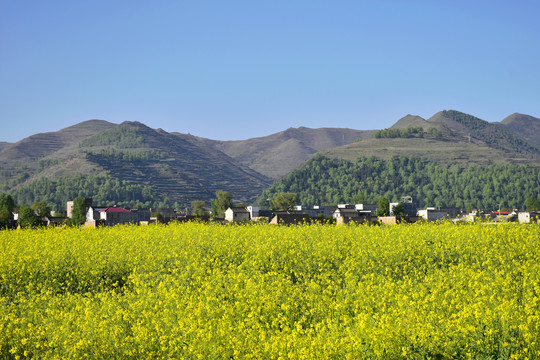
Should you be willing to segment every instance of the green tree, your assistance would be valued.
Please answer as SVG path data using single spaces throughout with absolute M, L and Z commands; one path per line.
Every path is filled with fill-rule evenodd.
M 0 194 L 0 210 L 2 209 L 6 210 L 12 213 L 15 207 L 15 203 L 11 195 L 5 194 Z
M 39 219 L 38 217 L 31 208 L 25 205 L 23 205 L 19 208 L 19 212 L 18 223 L 21 227 L 28 227 L 37 226 L 39 223 Z
M 219 190 L 216 193 L 216 198 L 212 200 L 212 204 L 211 202 L 214 217 L 222 218 L 225 217 L 225 211 L 230 207 L 232 207 L 232 197 L 227 191 Z
M 384 197 L 379 198 L 378 203 L 378 216 L 388 216 L 389 214 L 389 201 L 386 197 L 382 196 Z
M 277 195 L 272 199 L 270 203 L 271 209 L 277 211 L 282 210 L 280 211 L 286 210 L 292 207 L 297 204 L 298 200 L 296 194 L 288 192 L 286 193 L 282 192 Z
M 399 202 L 396 206 L 393 207 L 392 211 L 392 215 L 395 216 L 401 216 L 405 215 L 405 208 L 403 204 L 404 203 Z
M 206 205 L 204 201 L 196 200 L 191 202 L 192 211 L 192 215 L 197 216 L 208 216 L 209 212 Z
M 13 216 L 12 212 L 9 211 L 5 209 L 0 209 L 0 229 L 4 229 L 10 227 L 12 222 Z
M 355 204 L 364 204 L 368 202 L 365 192 L 361 191 L 360 191 L 353 197 L 352 202 Z
M 32 208 L 38 217 L 41 218 L 48 216 L 50 216 L 50 208 L 45 201 L 38 201 L 40 202 L 35 202 L 32 207 Z
M 74 199 L 74 202 L 72 210 L 72 217 L 68 222 L 69 225 L 75 226 L 79 226 L 83 224 L 86 220 L 86 208 L 85 199 L 81 197 L 77 197 L 79 198 Z
M 540 200 L 537 198 L 533 197 L 529 197 L 525 202 L 526 210 L 529 211 L 536 211 L 540 210 Z

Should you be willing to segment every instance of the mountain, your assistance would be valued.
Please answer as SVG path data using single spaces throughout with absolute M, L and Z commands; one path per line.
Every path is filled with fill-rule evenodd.
M 427 120 L 417 116 L 409 115 L 401 119 L 389 129 L 373 131 L 373 137 L 347 145 L 320 151 L 310 159 L 265 190 L 259 198 L 260 205 L 281 192 L 292 192 L 298 194 L 300 203 L 305 206 L 351 202 L 360 191 L 365 201 L 376 202 L 378 197 L 385 196 L 397 202 L 404 194 L 413 196 L 420 206 L 455 206 L 461 208 L 477 207 L 489 209 L 499 205 L 509 208 L 523 208 L 526 198 L 537 197 L 540 184 L 540 151 L 531 140 L 520 136 L 526 128 L 535 129 L 536 119 L 531 117 L 513 116 L 502 124 L 488 122 L 461 112 L 450 110 L 439 112 Z
M 5 142 L 0 142 L 0 151 L 1 151 L 6 147 L 10 145 L 11 145 L 11 143 Z
M 462 139 L 469 138 L 476 139 L 490 147 L 505 151 L 526 154 L 533 154 L 540 155 L 540 150 L 528 142 L 520 136 L 495 123 L 490 123 L 470 115 L 453 110 L 443 111 L 436 114 L 428 120 L 428 123 L 441 125 L 445 129 L 449 130 L 451 135 Z
M 372 138 L 336 148 L 320 151 L 324 157 L 354 161 L 360 156 L 374 156 L 375 158 L 387 160 L 394 156 L 424 158 L 441 165 L 449 165 L 456 164 L 462 167 L 473 165 L 506 164 L 520 164 L 534 166 L 540 166 L 540 151 L 530 143 L 523 138 L 494 123 L 490 123 L 467 114 L 451 110 L 437 113 L 427 120 L 409 115 L 399 120 L 391 129 L 402 130 L 407 128 L 420 126 L 427 130 L 431 128 L 438 129 L 437 136 L 429 136 L 429 132 L 422 137 L 390 137 Z
M 206 144 L 225 153 L 242 164 L 262 174 L 275 179 L 282 177 L 319 151 L 349 144 L 360 139 L 366 139 L 370 138 L 372 131 L 355 130 L 343 128 L 323 128 L 315 129 L 304 127 L 290 128 L 284 131 L 266 136 L 237 141 L 220 141 L 205 139 L 200 139 Z
M 202 200 L 208 203 L 214 197 L 217 190 L 229 191 L 235 200 L 251 202 L 270 184 L 271 180 L 249 168 L 240 164 L 225 154 L 206 145 L 192 136 L 168 133 L 160 129 L 155 130 L 136 122 L 125 122 L 119 125 L 93 121 L 79 124 L 55 133 L 38 134 L 6 147 L 0 153 L 2 168 L 0 175 L 5 191 L 11 190 L 27 202 L 33 201 L 44 186 L 55 191 L 42 192 L 61 208 L 67 196 L 52 198 L 50 193 L 59 193 L 58 187 L 73 194 L 74 182 L 79 182 L 78 196 L 94 197 L 102 201 L 126 201 L 109 193 L 100 197 L 101 187 L 95 185 L 114 186 L 119 189 L 130 186 L 133 193 L 147 194 L 146 199 L 168 199 L 170 207 L 174 201 L 181 207 L 187 207 L 192 200 Z M 88 178 L 92 179 L 91 185 L 87 183 Z
M 526 140 L 530 143 L 540 148 L 540 119 L 532 116 L 516 113 L 514 113 L 506 118 L 498 124 L 508 131 Z
M 40 133 L 26 138 L 16 143 L 12 143 L 0 149 L 0 164 L 11 163 L 18 161 L 26 162 L 45 157 L 56 152 L 61 152 L 53 157 L 58 158 L 62 153 L 67 154 L 73 152 L 73 146 L 77 147 L 79 141 L 96 133 L 116 127 L 118 125 L 102 120 L 89 120 L 56 132 Z
M 420 116 L 412 115 L 409 114 L 397 121 L 391 128 L 392 129 L 403 129 L 415 127 L 421 127 L 425 129 L 427 129 L 433 125 L 428 122 Z

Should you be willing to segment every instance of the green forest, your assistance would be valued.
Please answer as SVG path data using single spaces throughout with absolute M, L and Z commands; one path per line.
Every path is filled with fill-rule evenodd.
M 124 206 L 132 208 L 138 207 L 163 206 L 173 206 L 168 199 L 163 199 L 153 193 L 150 187 L 146 186 L 135 185 L 125 181 L 120 180 L 108 174 L 103 175 L 94 175 L 85 177 L 81 175 L 69 178 L 63 178 L 56 180 L 52 180 L 45 178 L 29 183 L 23 187 L 9 192 L 17 204 L 32 204 L 37 201 L 43 201 L 50 205 L 53 210 L 65 210 L 67 200 L 72 200 L 78 197 L 92 197 L 95 205 L 115 205 Z
M 440 166 L 424 159 L 401 157 L 394 157 L 387 161 L 374 158 L 359 157 L 355 163 L 343 160 L 326 158 L 319 154 L 313 157 L 304 167 L 295 170 L 263 192 L 259 200 L 260 207 L 266 205 L 267 201 L 283 191 L 297 194 L 299 202 L 305 206 L 345 203 L 350 202 L 360 193 L 364 194 L 364 202 L 369 203 L 377 203 L 378 198 L 383 196 L 394 202 L 401 201 L 402 197 L 408 195 L 413 197 L 420 207 L 431 206 L 455 207 L 466 210 L 474 208 L 483 209 L 496 209 L 500 206 L 507 209 L 525 209 L 525 200 L 532 197 L 537 198 L 540 191 L 540 169 L 526 166 L 508 165 L 472 166 L 466 168 Z

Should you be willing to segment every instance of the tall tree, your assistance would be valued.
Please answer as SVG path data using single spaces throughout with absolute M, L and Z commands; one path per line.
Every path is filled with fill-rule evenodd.
M 191 202 L 192 210 L 192 215 L 199 216 L 208 216 L 209 214 L 207 207 L 204 201 L 196 200 Z
M 0 209 L 3 209 L 9 211 L 9 212 L 13 212 L 15 205 L 15 203 L 11 195 L 5 194 L 0 194 Z
M 39 219 L 38 217 L 30 207 L 23 205 L 19 208 L 19 213 L 18 222 L 21 227 L 28 227 L 37 226 L 39 223 Z
M 536 211 L 540 210 L 540 200 L 537 198 L 533 197 L 529 197 L 525 202 L 526 210 L 529 211 Z
M 232 207 L 232 197 L 227 191 L 219 190 L 216 193 L 216 198 L 212 200 L 212 204 L 213 216 L 216 217 L 223 218 L 225 215 L 225 211 L 230 207 Z
M 13 212 L 15 205 L 13 198 L 7 194 L 0 194 L 0 229 L 4 229 L 11 226 L 13 218 Z
M 285 193 L 282 192 L 277 195 L 272 199 L 270 203 L 272 210 L 288 210 L 298 203 L 297 195 L 289 192 Z
M 68 221 L 69 225 L 71 225 L 78 226 L 83 224 L 86 220 L 86 208 L 85 199 L 81 197 L 79 197 L 75 199 L 74 198 L 74 202 L 72 210 L 72 218 Z
M 386 197 L 382 196 L 384 197 L 379 198 L 378 205 L 378 216 L 388 216 L 389 214 L 389 201 Z
M 48 216 L 50 216 L 50 208 L 45 201 L 38 201 L 40 202 L 35 202 L 32 207 L 32 208 L 38 217 L 41 218 Z

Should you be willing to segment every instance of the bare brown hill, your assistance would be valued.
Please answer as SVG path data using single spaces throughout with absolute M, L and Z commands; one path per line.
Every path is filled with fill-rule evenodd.
M 304 127 L 292 128 L 268 136 L 236 141 L 220 141 L 205 139 L 200 139 L 205 143 L 225 153 L 244 165 L 248 166 L 258 172 L 275 179 L 285 175 L 305 161 L 318 151 L 350 144 L 359 139 L 367 139 L 371 137 L 372 130 L 357 130 L 342 128 L 323 128 L 315 129 Z
M 500 123 L 504 128 L 512 133 L 525 139 L 529 142 L 538 147 L 540 147 L 540 119 L 532 116 L 518 113 L 514 113 L 506 118 Z
M 26 138 L 18 142 L 9 144 L 0 150 L 0 163 L 4 163 L 23 162 L 27 163 L 37 159 L 43 158 L 74 145 L 77 146 L 78 142 L 98 132 L 116 127 L 118 125 L 102 120 L 90 120 L 68 127 L 56 132 L 52 132 L 36 134 Z M 63 158 L 60 154 L 52 156 L 55 158 Z M 73 152 L 68 149 L 67 153 Z
M 230 192 L 234 199 L 245 202 L 251 202 L 271 183 L 270 179 L 245 166 L 240 164 L 225 154 L 201 142 L 192 136 L 179 134 L 170 134 L 160 129 L 155 130 L 137 122 L 126 122 L 119 125 L 103 122 L 90 121 L 53 133 L 37 134 L 7 147 L 0 152 L 2 163 L 0 171 L 0 180 L 4 187 L 2 191 L 16 190 L 20 193 L 26 189 L 42 189 L 34 184 L 44 177 L 52 181 L 81 176 L 105 174 L 137 186 L 147 187 L 161 198 L 166 198 L 188 208 L 192 200 L 202 200 L 208 203 L 214 197 L 217 190 L 224 190 Z M 28 195 L 27 199 L 38 198 L 38 195 Z M 83 194 L 87 189 L 79 189 Z M 85 197 L 94 195 L 85 193 Z

